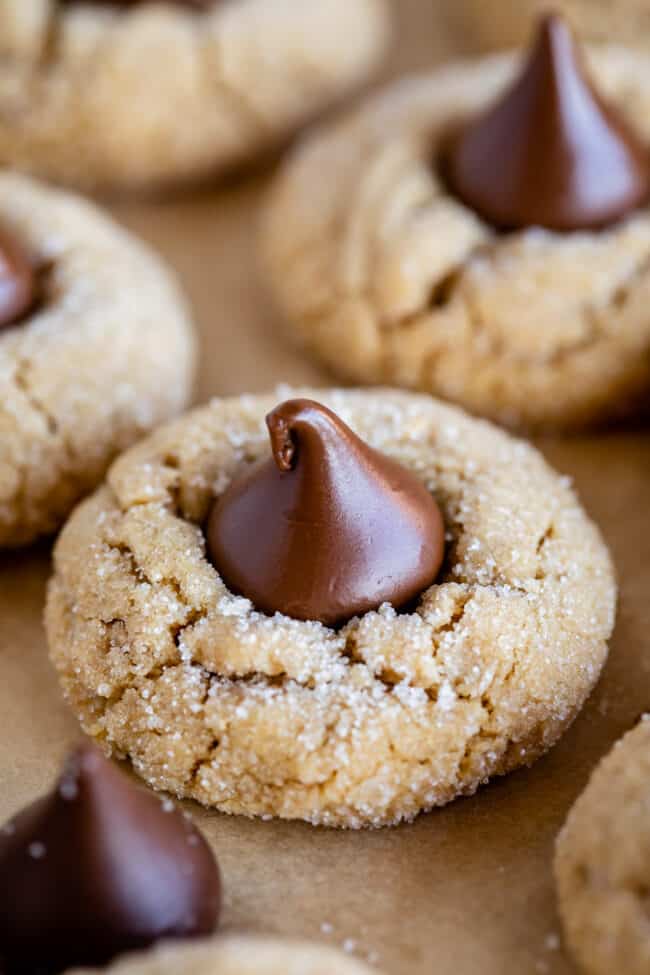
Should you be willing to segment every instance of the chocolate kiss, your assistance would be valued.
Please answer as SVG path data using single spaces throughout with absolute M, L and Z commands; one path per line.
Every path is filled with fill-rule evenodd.
M 186 937 L 210 933 L 216 926 L 220 908 L 220 878 L 218 866 L 204 838 L 172 804 L 136 786 L 93 747 L 85 744 L 71 755 L 55 790 L 17 815 L 0 832 L 0 969 L 4 975 L 40 975 L 61 972 L 69 967 L 104 964 L 121 952 L 144 948 L 160 938 Z
M 295 399 L 278 406 L 267 417 L 273 456 L 249 468 L 214 504 L 208 521 L 207 536 L 210 557 L 230 590 L 248 597 L 258 610 L 334 625 L 390 602 L 397 608 L 411 601 L 434 582 L 444 557 L 444 527 L 439 507 L 421 482 L 404 467 L 364 443 L 329 409 L 311 400 Z
M 16 324 L 30 311 L 36 301 L 37 287 L 35 270 L 27 254 L 11 234 L 5 230 L 0 230 L 0 329 Z
M 486 221 L 501 229 L 515 229 L 538 225 L 558 232 L 601 228 L 626 216 L 647 201 L 650 189 L 648 150 L 622 119 L 594 90 L 582 64 L 580 52 L 567 24 L 555 14 L 543 19 L 534 48 L 518 80 L 490 110 L 467 126 L 450 142 L 444 162 L 446 177 L 454 193 Z

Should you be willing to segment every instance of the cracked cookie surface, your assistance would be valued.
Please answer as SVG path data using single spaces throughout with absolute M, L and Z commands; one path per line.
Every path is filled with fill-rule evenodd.
M 25 321 L 0 333 L 0 547 L 23 544 L 57 529 L 78 499 L 98 485 L 113 457 L 157 424 L 179 412 L 189 402 L 194 368 L 194 337 L 184 302 L 170 274 L 147 249 L 85 201 L 39 185 L 24 177 L 4 173 L 0 175 L 0 219 L 42 267 L 43 298 Z
M 560 910 L 568 943 L 583 970 L 591 975 L 610 975 L 615 972 L 631 975 L 645 975 L 650 969 L 650 931 L 648 927 L 648 875 L 650 868 L 650 827 L 648 817 L 650 802 L 650 720 L 647 715 L 637 726 L 620 740 L 598 766 L 585 790 L 576 802 L 557 841 L 555 868 Z
M 273 395 L 218 400 L 159 430 L 116 461 L 103 488 L 77 508 L 58 540 L 46 614 L 50 653 L 67 698 L 87 733 L 131 762 L 149 784 L 229 813 L 303 820 L 326 825 L 356 827 L 394 823 L 473 791 L 490 777 L 533 762 L 556 741 L 575 716 L 600 674 L 615 615 L 615 587 L 608 551 L 567 484 L 532 447 L 429 397 L 394 391 L 295 390 L 326 405 L 366 441 L 414 471 L 432 491 L 443 512 L 449 538 L 446 564 L 437 583 L 421 595 L 413 612 L 398 614 L 388 605 L 333 630 L 319 623 L 262 615 L 245 599 L 231 594 L 206 556 L 202 527 L 212 503 L 245 465 L 269 453 L 265 414 L 294 391 L 284 389 Z
M 252 936 L 221 936 L 201 943 L 174 945 L 163 945 L 152 950 L 123 958 L 104 969 L 109 975 L 371 975 L 380 975 L 374 967 L 370 969 L 358 960 L 323 945 L 287 939 Z M 88 970 L 78 970 L 70 975 L 99 975 Z
M 194 10 L 176 4 L 146 3 L 129 8 L 80 2 L 64 5 L 57 0 L 2 0 L 0 7 L 0 162 L 74 186 L 143 189 L 201 178 L 255 157 L 287 135 L 294 127 L 368 75 L 383 49 L 387 32 L 385 0 L 319 0 L 318 4 L 295 0 L 216 0 L 214 9 Z
M 356 382 L 393 384 L 435 394 L 501 423 L 526 428 L 574 428 L 594 424 L 631 411 L 647 400 L 650 381 L 650 212 L 647 208 L 603 232 L 557 234 L 537 229 L 498 235 L 448 191 L 434 164 L 451 125 L 474 114 L 495 98 L 512 77 L 517 61 L 510 55 L 451 66 L 427 76 L 397 83 L 339 121 L 306 138 L 284 165 L 270 194 L 263 225 L 262 250 L 267 273 L 291 335 L 334 372 Z M 619 106 L 646 139 L 650 139 L 650 58 L 624 50 L 602 49 L 591 53 L 592 70 L 601 89 Z

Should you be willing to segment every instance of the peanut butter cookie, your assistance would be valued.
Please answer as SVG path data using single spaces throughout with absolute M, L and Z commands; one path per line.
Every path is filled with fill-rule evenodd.
M 143 189 L 204 177 L 254 157 L 284 137 L 301 122 L 366 77 L 383 49 L 387 31 L 385 0 L 220 0 L 197 2 L 96 3 L 91 0 L 2 0 L 0 7 L 0 163 L 80 187 Z
M 647 717 L 617 743 L 596 769 L 587 787 L 575 804 L 557 841 L 555 870 L 560 909 L 569 946 L 583 970 L 591 975 L 611 975 L 615 972 L 627 975 L 646 975 L 650 968 L 650 932 L 648 928 L 648 874 L 650 870 L 650 828 L 648 820 L 650 801 L 650 722 Z
M 119 755 L 127 755 L 149 784 L 229 813 L 302 820 L 331 826 L 358 827 L 397 823 L 476 789 L 490 777 L 536 761 L 568 727 L 599 677 L 614 619 L 615 585 L 607 549 L 565 480 L 552 471 L 534 448 L 429 397 L 387 390 L 363 391 L 305 391 L 334 412 L 367 444 L 409 472 L 437 499 L 447 532 L 446 560 L 433 582 L 399 612 L 388 603 L 333 625 L 283 614 L 265 615 L 250 600 L 229 590 L 206 552 L 207 517 L 232 483 L 270 455 L 264 417 L 279 401 L 271 395 L 218 400 L 161 429 L 114 462 L 105 485 L 79 506 L 59 538 L 45 616 L 51 655 L 67 699 L 88 734 Z M 241 532 L 258 539 L 265 558 L 267 528 L 286 515 L 281 505 L 269 505 L 268 524 L 242 519 Z M 332 571 L 332 590 L 347 567 Z M 354 514 L 362 537 L 364 515 Z
M 452 190 L 443 165 L 450 134 L 488 110 L 513 85 L 508 125 L 520 125 L 525 106 L 537 103 L 529 90 L 543 78 L 548 85 L 546 102 L 568 112 L 577 105 L 570 124 L 601 124 L 602 98 L 621 115 L 642 142 L 650 140 L 650 59 L 622 48 L 589 51 L 588 67 L 599 97 L 583 88 L 574 100 L 567 94 L 584 80 L 576 67 L 562 98 L 550 96 L 562 88 L 561 71 L 567 71 L 569 41 L 557 22 L 545 26 L 532 62 L 517 88 L 519 60 L 511 54 L 452 65 L 423 77 L 403 80 L 366 102 L 360 109 L 308 136 L 284 165 L 271 192 L 264 218 L 262 249 L 268 276 L 290 334 L 332 371 L 354 382 L 398 385 L 435 394 L 501 423 L 514 427 L 568 429 L 599 423 L 647 404 L 650 376 L 650 214 L 646 203 L 605 226 L 562 232 L 533 225 L 504 231 L 490 224 Z M 499 184 L 499 157 L 506 171 L 525 137 L 549 131 L 557 120 L 503 137 L 504 115 L 495 112 L 481 174 Z M 614 161 L 627 165 L 610 138 L 611 156 L 601 179 L 590 180 L 591 188 L 605 185 Z M 533 155 L 538 180 L 554 168 L 539 157 L 538 138 Z M 560 146 L 555 159 L 574 159 L 577 134 L 570 131 L 571 148 Z M 604 124 L 585 133 L 592 147 L 603 144 Z M 502 174 L 501 187 L 514 185 Z
M 325 946 L 287 939 L 262 937 L 247 935 L 223 937 L 192 945 L 162 946 L 148 952 L 125 957 L 104 970 L 110 975 L 365 975 L 378 974 L 375 968 L 371 969 L 357 960 Z M 100 975 L 87 970 L 79 971 L 70 975 Z
M 159 423 L 180 411 L 190 399 L 195 360 L 194 339 L 185 303 L 168 271 L 148 250 L 88 203 L 7 172 L 0 174 L 0 464 L 0 547 L 20 545 L 57 529 L 79 498 L 98 485 L 113 457 Z

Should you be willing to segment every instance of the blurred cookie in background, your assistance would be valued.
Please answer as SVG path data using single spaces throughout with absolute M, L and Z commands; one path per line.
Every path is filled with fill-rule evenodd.
M 85 189 L 147 190 L 206 177 L 251 160 L 368 76 L 384 49 L 388 31 L 386 0 L 321 0 L 316 4 L 295 0 L 171 0 L 164 2 L 95 2 L 71 0 L 2 0 L 0 7 L 0 163 Z
M 536 18 L 550 10 L 548 0 L 501 0 L 497 3 L 487 3 L 483 0 L 461 0 L 450 9 L 456 31 L 456 40 L 468 49 L 496 49 L 520 45 L 530 37 Z M 551 5 L 553 10 L 565 14 L 584 38 L 636 46 L 650 50 L 650 5 L 643 0 L 557 0 Z
M 645 975 L 650 969 L 650 931 L 648 925 L 648 870 L 650 863 L 650 832 L 648 814 L 650 803 L 650 718 L 646 714 L 636 727 L 619 740 L 597 767 L 584 791 L 576 801 L 557 840 L 554 866 L 560 913 L 567 945 L 581 970 L 589 975 Z
M 170 269 L 151 251 L 88 202 L 16 174 L 0 172 L 0 549 L 25 544 L 56 531 L 78 500 L 95 487 L 116 454 L 186 406 L 191 398 L 196 362 L 195 336 L 186 302 Z
M 393 385 L 433 394 L 506 426 L 523 430 L 575 431 L 635 416 L 646 409 L 650 384 L 650 168 L 650 58 L 632 47 L 582 45 L 563 17 L 542 17 L 528 53 L 460 59 L 425 73 L 395 81 L 340 118 L 316 128 L 285 158 L 273 183 L 262 221 L 261 249 L 263 265 L 287 334 L 325 367 L 346 380 L 366 385 Z

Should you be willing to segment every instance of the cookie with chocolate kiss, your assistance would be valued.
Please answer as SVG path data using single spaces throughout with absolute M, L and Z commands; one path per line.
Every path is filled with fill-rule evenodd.
M 291 133 L 367 79 L 385 50 L 389 36 L 389 0 L 128 0 L 0 0 L 0 44 L 4 82 L 0 87 L 0 163 L 4 167 L 91 192 L 167 193 L 228 174 L 238 167 L 255 162 L 286 142 Z M 93 65 L 81 77 L 80 64 Z
M 38 290 L 36 272 L 32 262 L 24 247 L 7 228 L 0 227 L 0 331 L 18 323 L 26 316 L 36 303 Z
M 257 609 L 269 614 L 279 612 L 294 618 L 336 625 L 387 603 L 402 608 L 434 583 L 444 558 L 444 525 L 440 510 L 426 487 L 410 471 L 362 441 L 333 411 L 311 400 L 297 399 L 283 403 L 266 416 L 273 454 L 238 477 L 212 507 L 207 530 L 208 550 L 213 563 L 230 589 L 249 598 Z
M 602 228 L 623 218 L 645 203 L 650 195 L 650 171 L 648 150 L 619 113 L 599 95 L 587 74 L 580 51 L 565 20 L 555 14 L 542 19 L 536 41 L 520 76 L 496 103 L 452 138 L 444 156 L 443 170 L 451 191 L 488 223 L 505 230 L 539 226 L 562 232 Z
M 299 390 L 283 408 L 270 395 L 217 399 L 160 430 L 115 461 L 108 484 L 77 508 L 57 542 L 45 616 L 51 659 L 80 721 L 135 761 L 138 772 L 157 788 L 167 788 L 231 815 L 279 817 L 330 827 L 358 828 L 396 823 L 475 791 L 491 777 L 534 762 L 568 727 L 600 674 L 614 617 L 616 587 L 605 546 L 566 483 L 531 446 L 440 402 L 386 388 Z M 357 582 L 411 581 L 418 600 L 399 613 L 389 605 L 350 620 L 340 631 L 285 616 L 265 616 L 254 603 L 234 595 L 207 560 L 204 526 L 215 503 L 215 483 L 229 503 L 215 518 L 237 569 L 244 567 L 253 583 L 257 561 L 278 593 L 306 601 L 314 594 L 345 598 Z M 446 566 L 431 586 L 435 563 L 418 579 L 417 557 L 438 519 L 424 485 L 440 499 L 450 537 Z M 130 606 L 115 636 L 131 652 L 107 655 L 105 619 L 127 600 Z M 180 652 L 165 657 L 159 669 L 150 665 L 162 642 Z M 269 413 L 274 457 L 260 436 Z M 395 598 L 394 592 L 362 590 L 361 598 Z M 101 699 L 106 682 L 126 692 Z M 306 396 L 339 413 L 351 430 Z M 181 595 L 170 600 L 170 579 Z M 186 774 L 190 755 L 198 773 Z M 146 576 L 147 599 L 138 598 Z
M 183 938 L 208 934 L 216 928 L 220 911 L 221 889 L 219 868 L 207 843 L 174 804 L 136 786 L 92 745 L 82 745 L 70 756 L 55 790 L 21 812 L 0 831 L 0 971 L 5 975 L 53 975 L 73 966 L 103 965 L 119 954 L 146 947 L 161 938 Z

